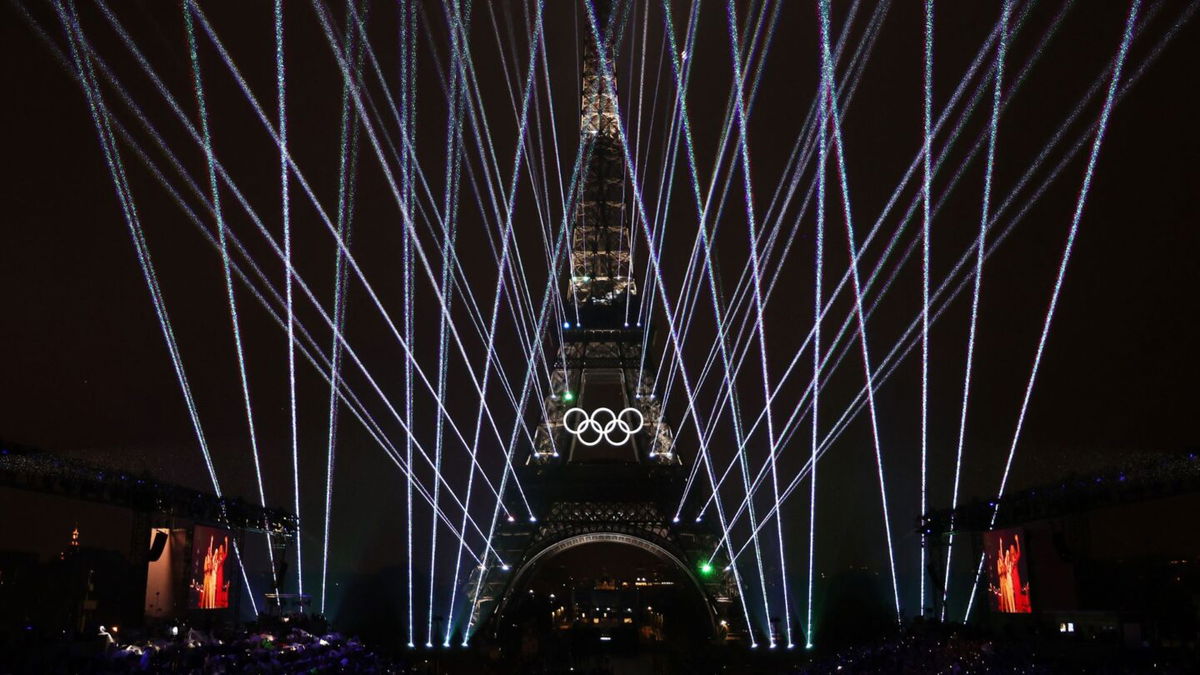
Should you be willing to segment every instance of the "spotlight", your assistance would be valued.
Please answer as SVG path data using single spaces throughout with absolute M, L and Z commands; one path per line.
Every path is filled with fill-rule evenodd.
M 703 576 L 707 576 L 711 574 L 714 569 L 713 565 L 709 562 L 705 561 L 699 565 L 699 571 Z
M 565 329 L 569 329 L 571 326 L 570 322 L 564 322 L 563 324 L 563 328 Z

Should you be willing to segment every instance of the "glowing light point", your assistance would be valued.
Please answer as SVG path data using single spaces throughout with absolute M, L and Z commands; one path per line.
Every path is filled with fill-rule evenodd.
M 806 642 L 805 648 L 809 650 L 813 649 L 814 647 L 813 643 L 809 642 L 807 644 Z
M 511 569 L 511 565 L 505 563 L 501 565 L 501 569 L 504 571 L 510 571 Z
M 433 646 L 432 642 L 426 642 L 425 645 L 426 648 L 432 648 Z
M 508 515 L 507 517 L 507 521 L 511 523 L 514 522 L 515 522 L 515 517 L 511 515 Z
M 413 642 L 408 642 L 407 645 L 408 648 L 414 648 L 415 646 Z
M 711 563 L 706 561 L 699 566 L 699 570 L 701 574 L 705 576 L 709 575 L 713 572 L 714 568 Z
M 571 326 L 570 322 L 564 322 L 563 324 L 563 328 L 565 329 L 569 329 Z
M 535 516 L 531 515 L 529 517 L 529 522 L 533 523 L 537 523 L 537 519 Z M 557 456 L 557 453 L 554 455 Z
M 572 392 L 566 391 L 563 395 L 563 400 L 569 402 L 574 400 L 574 396 Z
M 678 516 L 674 516 L 672 520 L 673 523 L 678 523 L 680 522 L 680 518 Z

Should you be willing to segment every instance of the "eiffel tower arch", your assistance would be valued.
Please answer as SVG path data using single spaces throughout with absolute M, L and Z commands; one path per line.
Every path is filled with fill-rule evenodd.
M 547 417 L 539 422 L 525 462 L 515 468 L 537 520 L 529 523 L 512 519 L 499 523 L 486 563 L 475 568 L 467 581 L 467 597 L 472 599 L 468 636 L 496 637 L 500 619 L 537 574 L 539 564 L 574 547 L 594 543 L 628 545 L 650 553 L 679 572 L 705 608 L 713 641 L 748 638 L 740 610 L 740 590 L 720 549 L 720 530 L 713 524 L 675 518 L 689 471 L 653 387 L 652 364 L 643 363 L 643 350 L 652 343 L 652 326 L 630 325 L 630 313 L 638 308 L 638 287 L 632 274 L 631 243 L 634 234 L 625 209 L 632 195 L 627 190 L 624 152 L 618 121 L 611 46 L 602 56 L 589 39 L 583 53 L 580 131 L 586 160 L 573 201 L 573 219 L 569 235 L 569 272 L 563 298 L 566 313 L 561 342 L 554 338 L 545 345 L 552 363 L 551 390 L 544 403 Z M 620 9 L 601 1 L 597 6 L 598 22 L 606 36 L 619 35 Z M 690 461 L 701 461 L 696 451 L 691 453 Z

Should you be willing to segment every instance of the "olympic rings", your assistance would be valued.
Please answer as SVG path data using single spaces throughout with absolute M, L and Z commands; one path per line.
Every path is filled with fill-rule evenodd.
M 589 447 L 596 446 L 602 439 L 615 446 L 625 445 L 634 434 L 641 431 L 644 425 L 643 413 L 630 406 L 617 413 L 606 407 L 600 407 L 589 413 L 580 407 L 573 407 L 565 412 L 562 419 L 564 429 L 575 436 L 579 442 Z M 619 442 L 615 440 L 614 431 L 618 431 L 624 435 Z M 631 415 L 637 418 L 636 426 L 626 419 Z M 585 438 L 585 434 L 595 434 L 594 438 Z M 571 424 L 574 419 L 578 419 L 577 423 Z

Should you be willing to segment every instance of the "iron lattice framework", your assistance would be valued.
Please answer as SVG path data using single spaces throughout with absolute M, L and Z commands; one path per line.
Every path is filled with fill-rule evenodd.
M 576 196 L 570 253 L 571 270 L 566 289 L 574 320 L 565 330 L 552 373 L 550 392 L 544 404 L 548 418 L 538 427 L 530 463 L 545 463 L 573 453 L 563 428 L 563 414 L 581 400 L 587 389 L 601 379 L 621 390 L 611 405 L 637 409 L 644 423 L 631 445 L 630 459 L 677 465 L 672 428 L 663 420 L 650 377 L 642 369 L 647 330 L 628 323 L 629 305 L 636 305 L 637 287 L 631 276 L 631 229 L 626 216 L 625 152 L 620 131 L 613 64 L 616 39 L 610 39 L 603 53 L 588 39 L 583 50 L 580 132 L 588 160 Z M 597 2 L 597 23 L 608 36 L 620 35 L 620 8 Z
M 575 220 L 572 232 L 570 257 L 571 263 L 570 290 L 574 302 L 583 305 L 611 306 L 637 290 L 631 277 L 630 230 L 625 220 L 625 185 L 624 156 L 617 113 L 615 80 L 592 42 L 587 40 L 582 64 L 581 129 L 584 143 L 590 144 L 585 172 L 575 197 Z M 613 50 L 610 46 L 603 58 L 611 64 Z
M 545 401 L 546 419 L 539 423 L 528 461 L 518 469 L 527 497 L 538 518 L 533 522 L 500 522 L 493 544 L 495 557 L 475 569 L 468 582 L 468 597 L 474 598 L 470 622 L 492 637 L 510 600 L 525 588 L 540 562 L 568 548 L 596 541 L 640 547 L 679 569 L 704 600 L 715 636 L 741 636 L 746 629 L 731 610 L 740 593 L 723 557 L 712 558 L 712 572 L 700 575 L 697 568 L 719 548 L 719 531 L 706 523 L 678 523 L 670 515 L 682 493 L 686 475 L 672 432 L 655 393 L 642 356 L 651 335 L 649 327 L 629 326 L 627 310 L 638 294 L 631 276 L 630 227 L 625 217 L 625 175 L 615 87 L 610 77 L 615 47 L 599 50 L 589 43 L 583 50 L 580 141 L 590 146 L 584 177 L 577 192 L 565 302 L 574 320 L 563 329 L 561 345 L 546 345 L 555 354 L 550 393 Z M 564 426 L 564 414 L 573 409 L 586 413 L 634 409 L 643 422 L 639 430 L 608 446 L 606 457 Z M 598 2 L 598 23 L 609 36 L 619 33 L 613 6 Z

